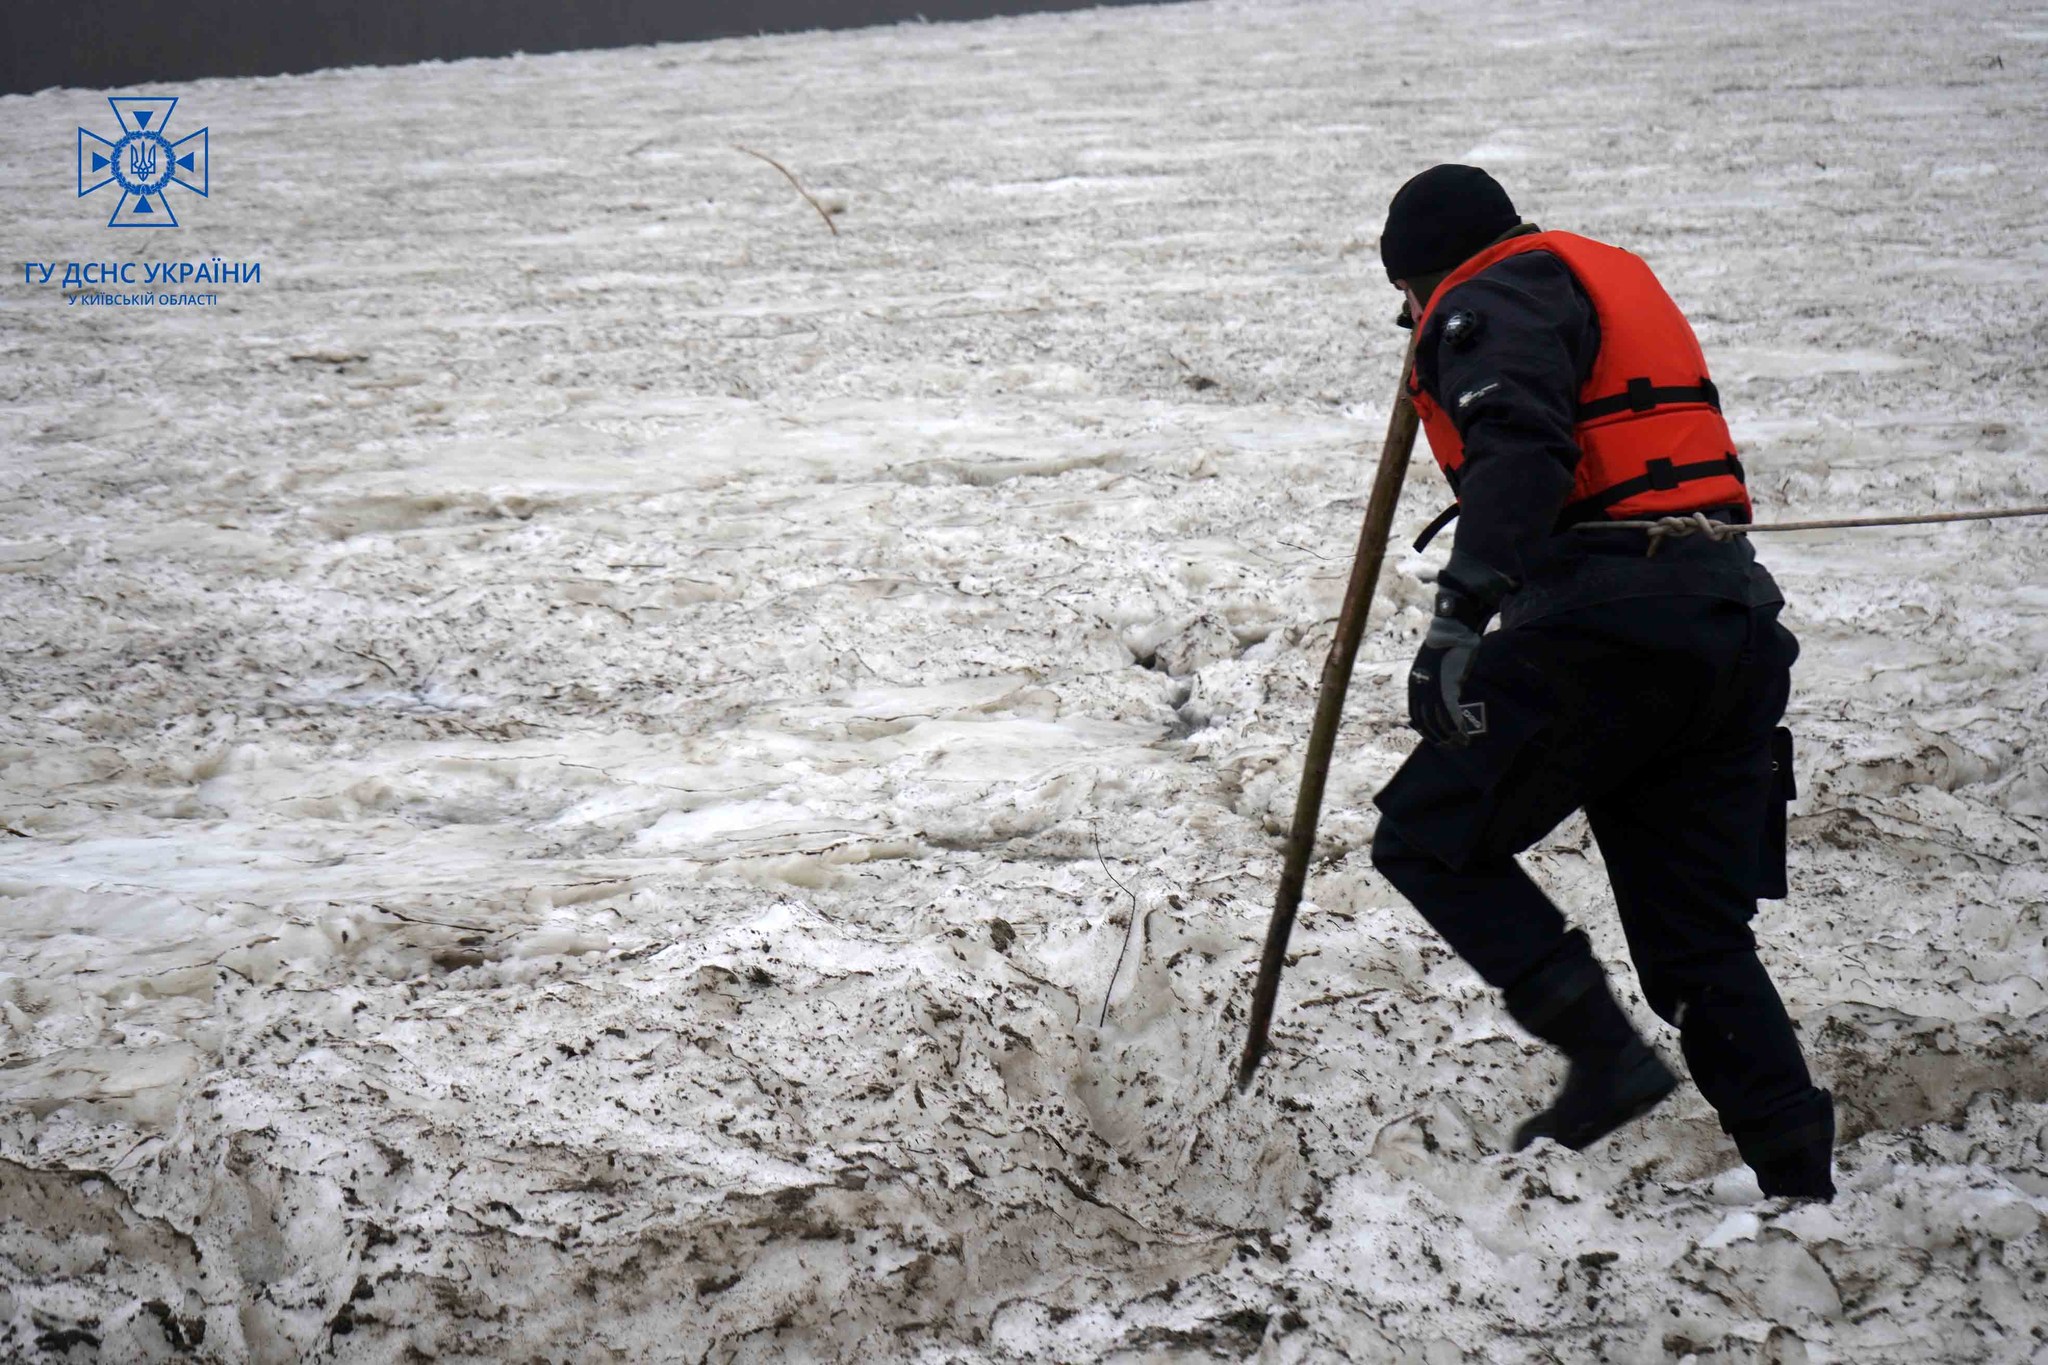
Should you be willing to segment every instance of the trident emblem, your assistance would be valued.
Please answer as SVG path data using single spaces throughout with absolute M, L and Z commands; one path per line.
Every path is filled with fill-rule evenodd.
M 167 191 L 175 183 L 204 198 L 209 192 L 208 130 L 203 128 L 173 142 L 164 133 L 178 98 L 118 96 L 108 98 L 119 122 L 121 137 L 112 142 L 82 127 L 78 129 L 78 193 L 82 197 L 112 182 L 121 192 L 108 227 L 177 227 Z

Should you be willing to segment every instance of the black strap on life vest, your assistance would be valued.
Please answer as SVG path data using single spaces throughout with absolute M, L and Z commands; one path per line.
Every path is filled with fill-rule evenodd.
M 1608 509 L 1630 498 L 1649 491 L 1668 491 L 1685 483 L 1727 475 L 1746 483 L 1743 467 L 1738 457 L 1731 452 L 1721 458 L 1678 465 L 1667 459 L 1653 459 L 1647 462 L 1645 474 L 1618 483 L 1567 506 L 1560 520 L 1565 524 L 1596 519 Z
M 1656 387 L 1647 376 L 1629 380 L 1624 392 L 1581 403 L 1577 409 L 1577 421 L 1583 423 L 1624 412 L 1645 412 L 1659 406 L 1678 404 L 1705 404 L 1719 411 L 1718 390 L 1711 380 L 1703 376 L 1695 387 Z
M 1413 543 L 1413 549 L 1419 553 L 1446 527 L 1460 515 L 1461 506 L 1455 502 L 1434 518 L 1421 532 Z

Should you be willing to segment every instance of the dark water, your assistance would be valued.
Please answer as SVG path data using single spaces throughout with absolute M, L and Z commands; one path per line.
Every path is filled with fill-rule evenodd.
M 191 0 L 0 0 L 0 93 L 20 93 L 56 86 L 102 88 L 211 76 L 269 75 L 343 66 L 571 50 L 815 29 L 836 29 L 926 19 L 935 22 L 1030 12 L 1084 9 L 1146 0 L 688 0 Z

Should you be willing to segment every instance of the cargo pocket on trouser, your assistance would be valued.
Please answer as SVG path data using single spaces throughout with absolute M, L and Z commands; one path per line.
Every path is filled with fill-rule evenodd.
M 1766 806 L 1766 820 L 1760 859 L 1758 899 L 1785 899 L 1789 892 L 1787 872 L 1788 806 L 1797 793 L 1793 767 L 1793 738 L 1789 728 L 1780 726 L 1773 730 L 1770 743 L 1772 790 Z

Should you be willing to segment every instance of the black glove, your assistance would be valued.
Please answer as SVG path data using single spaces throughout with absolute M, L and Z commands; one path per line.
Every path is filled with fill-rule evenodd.
M 1482 636 L 1479 631 L 1452 617 L 1441 615 L 1434 617 L 1408 677 L 1409 724 L 1429 740 L 1461 746 L 1469 742 L 1458 721 L 1460 689 Z
M 1462 709 L 1460 693 L 1485 628 L 1500 600 L 1516 585 L 1508 577 L 1456 550 L 1439 576 L 1434 615 L 1407 680 L 1410 726 L 1433 742 L 1462 746 L 1486 729 L 1483 714 Z

